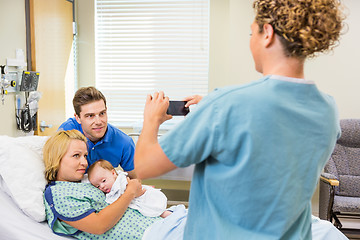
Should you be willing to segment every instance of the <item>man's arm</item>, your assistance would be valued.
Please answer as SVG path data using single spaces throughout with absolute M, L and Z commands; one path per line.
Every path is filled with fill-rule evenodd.
M 157 138 L 159 127 L 163 122 L 172 118 L 172 116 L 166 114 L 166 111 L 169 105 L 169 101 L 168 97 L 164 97 L 164 92 L 154 93 L 154 96 L 148 95 L 146 101 L 144 113 L 144 121 L 142 130 L 136 145 L 134 159 L 136 175 L 141 179 L 149 178 L 159 176 L 168 172 L 176 168 L 176 166 L 170 161 L 161 148 Z
M 126 172 L 128 173 L 128 177 L 131 179 L 136 179 L 137 177 L 135 170 L 130 171 Z

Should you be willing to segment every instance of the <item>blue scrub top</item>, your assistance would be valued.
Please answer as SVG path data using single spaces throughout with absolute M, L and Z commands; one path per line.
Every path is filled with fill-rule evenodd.
M 100 141 L 95 144 L 88 139 L 87 143 L 88 147 L 88 155 L 87 159 L 89 164 L 89 166 L 97 160 L 102 159 L 109 161 L 115 168 L 121 166 L 124 171 L 130 171 L 134 170 L 134 157 L 135 145 L 131 137 L 130 137 L 120 130 L 108 123 L 107 126 L 107 130 L 104 136 Z M 75 129 L 83 133 L 81 125 L 76 121 L 75 117 L 70 118 L 59 127 L 59 130 L 70 130 Z
M 187 117 L 171 131 L 159 139 L 159 143 L 168 158 L 178 167 L 185 167 L 196 163 L 191 186 L 188 218 L 183 239 L 311 239 L 311 201 L 320 173 L 334 148 L 337 138 L 341 135 L 337 110 L 333 98 L 320 92 L 312 81 L 274 76 L 267 76 L 259 80 L 246 85 L 229 87 L 217 90 L 205 97 Z

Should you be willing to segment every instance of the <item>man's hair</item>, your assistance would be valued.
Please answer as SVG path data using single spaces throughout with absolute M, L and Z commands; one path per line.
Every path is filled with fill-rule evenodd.
M 79 89 L 78 89 L 75 94 L 73 100 L 73 104 L 74 110 L 76 115 L 80 116 L 81 108 L 82 106 L 96 101 L 103 100 L 106 108 L 106 99 L 104 95 L 98 90 L 94 87 L 83 87 Z
M 89 178 L 91 174 L 95 167 L 98 166 L 104 169 L 111 171 L 115 169 L 109 161 L 102 159 L 96 161 L 91 165 L 90 166 L 87 173 L 88 173 Z

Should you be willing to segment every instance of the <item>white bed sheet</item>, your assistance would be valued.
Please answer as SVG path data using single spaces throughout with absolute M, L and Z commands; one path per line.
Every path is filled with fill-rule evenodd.
M 15 240 L 63 240 L 76 239 L 72 237 L 64 237 L 54 234 L 48 226 L 46 222 L 37 222 L 24 214 L 21 210 L 9 196 L 9 195 L 2 190 L 0 190 L 0 239 Z M 314 217 L 312 226 L 313 240 L 346 240 L 349 239 L 338 230 L 329 222 L 315 218 Z
M 312 236 L 313 240 L 348 240 L 348 238 L 341 232 L 331 223 L 330 222 L 325 220 L 321 220 L 320 218 L 313 216 L 312 217 Z
M 13 240 L 52 240 L 63 240 L 76 239 L 72 237 L 62 237 L 57 235 L 53 233 L 51 229 L 48 227 L 47 222 L 43 222 L 39 223 L 24 214 L 21 210 L 9 196 L 4 191 L 0 190 L 0 239 Z

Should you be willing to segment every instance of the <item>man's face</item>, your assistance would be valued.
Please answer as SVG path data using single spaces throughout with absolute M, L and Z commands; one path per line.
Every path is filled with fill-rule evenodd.
M 107 127 L 107 110 L 105 104 L 103 100 L 98 100 L 85 105 L 81 106 L 81 111 L 79 116 L 75 114 L 75 117 L 78 123 L 81 124 L 84 135 L 91 141 L 95 143 L 101 139 L 105 135 Z

